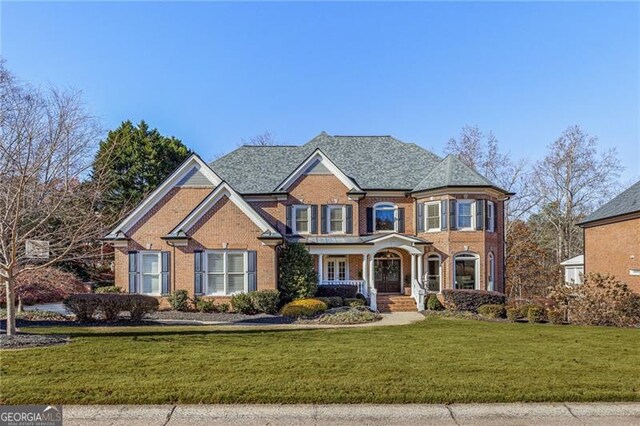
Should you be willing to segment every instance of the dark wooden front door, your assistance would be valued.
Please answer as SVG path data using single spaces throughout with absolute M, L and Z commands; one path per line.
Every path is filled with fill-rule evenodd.
M 390 292 L 397 293 L 401 292 L 401 268 L 400 259 L 375 259 L 375 287 L 377 291 L 383 293 Z

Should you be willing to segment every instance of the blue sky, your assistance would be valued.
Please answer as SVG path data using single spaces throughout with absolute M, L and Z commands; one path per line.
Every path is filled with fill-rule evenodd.
M 47 3 L 2 1 L 1 53 L 9 68 L 21 78 L 34 83 L 82 88 L 87 103 L 106 128 L 116 127 L 122 120 L 145 121 L 165 134 L 175 135 L 206 159 L 231 150 L 242 140 L 269 130 L 284 144 L 302 144 L 323 130 L 331 134 L 390 134 L 441 153 L 448 138 L 457 134 L 467 123 L 495 133 L 504 149 L 533 161 L 542 157 L 546 147 L 570 124 L 580 124 L 588 133 L 599 136 L 601 147 L 617 147 L 626 170 L 622 180 L 640 179 L 640 5 L 636 3 L 248 3 L 93 2 Z

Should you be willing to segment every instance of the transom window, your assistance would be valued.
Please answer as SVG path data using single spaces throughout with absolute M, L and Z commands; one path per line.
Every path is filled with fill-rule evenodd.
M 487 223 L 488 221 L 487 230 L 489 232 L 494 232 L 495 225 L 494 221 L 495 215 L 495 205 L 493 202 L 489 201 L 487 203 Z
M 427 231 L 439 231 L 441 228 L 440 202 L 426 203 L 426 227 Z
M 309 233 L 310 231 L 310 220 L 311 216 L 310 211 L 310 206 L 302 205 L 293 206 L 293 213 L 294 219 L 292 232 L 300 234 Z
M 454 285 L 455 289 L 477 289 L 479 280 L 479 264 L 478 255 L 463 253 L 454 257 Z
M 327 207 L 328 211 L 327 219 L 328 223 L 327 229 L 329 230 L 329 233 L 345 233 L 345 206 L 339 205 L 331 205 Z
M 374 206 L 374 232 L 392 232 L 396 231 L 397 215 L 397 206 L 391 203 L 380 203 Z
M 161 251 L 147 251 L 145 252 L 141 252 L 141 266 L 142 284 L 141 293 L 152 295 L 161 295 Z
M 458 200 L 456 204 L 457 204 L 457 228 L 460 230 L 471 230 L 475 228 L 474 219 L 474 206 L 475 204 L 473 200 Z
M 427 261 L 427 275 L 428 291 L 435 292 L 439 292 L 441 287 L 441 261 L 440 256 L 434 254 L 428 256 Z
M 245 292 L 247 288 L 247 252 L 241 251 L 207 251 L 205 258 L 206 285 L 205 294 L 210 295 L 230 295 L 241 292 Z

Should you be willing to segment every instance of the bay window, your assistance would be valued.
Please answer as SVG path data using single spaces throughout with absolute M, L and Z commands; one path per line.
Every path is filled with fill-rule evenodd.
M 486 210 L 487 218 L 487 231 L 490 232 L 494 232 L 495 230 L 495 205 L 493 202 L 489 201 L 487 203 L 487 212 Z
M 426 231 L 440 231 L 441 227 L 441 215 L 440 213 L 441 203 L 439 202 L 426 203 Z
M 493 255 L 493 253 L 489 253 L 488 258 L 488 267 L 487 290 L 490 291 L 494 291 L 495 289 L 495 259 Z
M 454 256 L 454 289 L 478 289 L 479 277 L 479 259 L 477 255 L 465 253 Z
M 428 256 L 427 261 L 427 275 L 428 291 L 435 292 L 441 291 L 441 260 L 439 255 L 433 254 Z
M 475 202 L 472 200 L 458 200 L 456 204 L 457 204 L 457 230 L 473 230 L 475 227 L 474 218 L 475 214 L 474 209 Z

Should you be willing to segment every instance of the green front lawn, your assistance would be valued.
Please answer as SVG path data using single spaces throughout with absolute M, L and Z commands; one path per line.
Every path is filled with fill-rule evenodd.
M 261 330 L 234 331 L 210 327 L 147 327 L 38 329 L 73 336 L 72 344 L 56 347 L 0 352 L 0 404 L 55 403 L 75 404 L 222 403 L 419 403 L 539 401 L 640 401 L 640 330 L 590 327 L 495 323 L 456 319 L 429 318 L 422 322 L 408 326 L 343 329 L 267 331 Z

